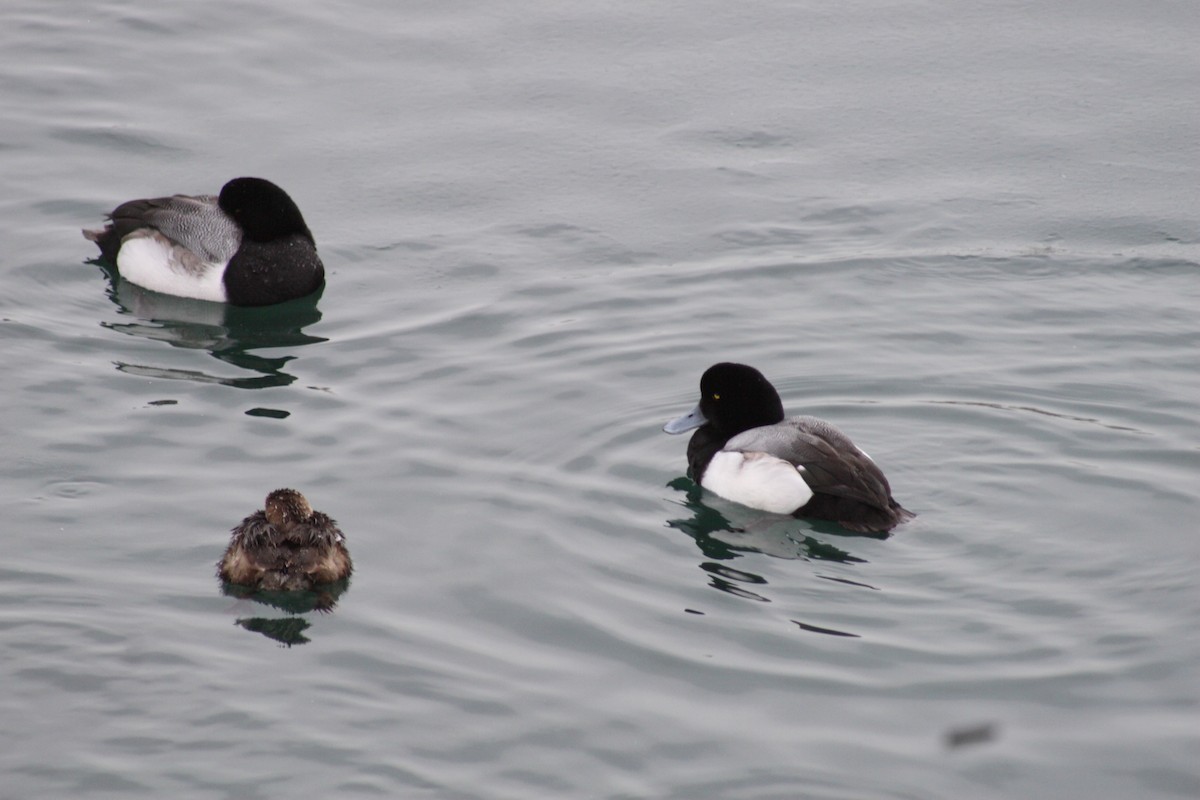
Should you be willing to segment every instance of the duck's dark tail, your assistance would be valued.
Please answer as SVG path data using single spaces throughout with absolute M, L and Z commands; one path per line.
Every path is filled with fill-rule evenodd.
M 120 238 L 115 232 L 111 223 L 104 228 L 91 230 L 85 228 L 82 232 L 84 237 L 98 246 L 101 252 L 101 258 L 116 267 L 116 256 L 120 246 Z
M 896 524 L 900 524 L 912 520 L 918 515 L 904 508 L 893 498 L 889 498 L 890 509 L 897 518 Z
M 915 518 L 916 514 L 903 508 L 897 501 L 889 497 L 889 507 L 885 509 L 855 499 L 825 494 L 817 493 L 800 509 L 795 512 L 793 516 L 830 520 L 851 531 L 872 534 L 886 534 L 898 525 Z

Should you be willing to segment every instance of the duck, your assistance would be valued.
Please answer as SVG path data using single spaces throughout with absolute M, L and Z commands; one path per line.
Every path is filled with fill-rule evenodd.
M 230 543 L 217 565 L 217 576 L 227 583 L 265 591 L 309 591 L 350 578 L 353 562 L 345 544 L 345 537 L 333 519 L 321 512 L 315 511 L 301 492 L 284 487 L 272 492 L 266 498 L 264 508 L 253 513 L 232 529 Z
M 98 245 L 102 257 L 126 280 L 141 287 L 170 295 L 242 306 L 267 306 L 310 295 L 324 286 L 325 272 L 313 238 L 296 203 L 277 185 L 263 178 L 239 177 L 226 182 L 218 195 L 182 195 L 128 201 L 116 207 L 108 216 L 105 228 L 83 231 L 83 236 Z
M 694 409 L 664 424 L 664 432 L 677 435 L 695 429 L 687 448 L 689 478 L 723 498 L 750 507 L 774 513 L 832 521 L 851 531 L 882 535 L 916 516 L 893 499 L 888 481 L 876 463 L 833 424 L 810 415 L 786 418 L 779 393 L 759 370 L 744 364 L 724 362 L 711 365 L 700 379 L 700 400 Z

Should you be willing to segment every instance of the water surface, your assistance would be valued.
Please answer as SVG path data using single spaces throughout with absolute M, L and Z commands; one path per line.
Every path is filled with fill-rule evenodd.
M 8 396 L 1 489 L 7 548 L 0 584 L 2 797 L 278 797 L 286 794 L 450 798 L 783 798 L 1192 797 L 1200 795 L 1196 537 L 1198 280 L 1195 22 L 1188 4 L 895 4 L 847 9 L 789 3 L 568 6 L 100 2 L 73 16 L 27 1 L 8 7 L 0 34 L 2 220 L 0 334 Z M 661 422 L 694 404 L 700 372 L 717 359 L 752 362 L 778 385 L 788 411 L 833 419 L 883 466 L 900 501 L 921 515 L 886 541 L 849 535 L 833 525 L 760 515 L 701 492 L 684 477 L 686 439 L 661 435 Z M 240 173 L 280 182 L 303 208 L 330 272 L 323 297 L 253 312 L 151 295 L 104 274 L 80 234 L 122 199 L 175 191 L 210 192 Z M 333 613 L 297 613 L 223 595 L 212 571 L 231 528 L 278 486 L 298 487 L 346 530 L 357 571 Z

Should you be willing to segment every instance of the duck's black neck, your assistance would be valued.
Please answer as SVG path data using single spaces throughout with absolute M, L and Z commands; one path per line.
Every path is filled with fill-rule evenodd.
M 706 424 L 695 431 L 689 441 L 687 452 L 688 462 L 688 477 L 696 483 L 700 483 L 707 466 L 716 453 L 722 449 L 730 437 L 721 433 L 711 424 Z

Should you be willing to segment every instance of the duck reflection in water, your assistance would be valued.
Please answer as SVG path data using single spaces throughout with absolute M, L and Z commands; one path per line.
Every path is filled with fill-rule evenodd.
M 747 599 L 770 602 L 762 592 L 768 581 L 756 573 L 732 568 L 727 562 L 744 557 L 748 553 L 759 553 L 781 559 L 834 562 L 844 564 L 864 564 L 866 560 L 812 534 L 826 533 L 846 539 L 863 538 L 862 534 L 849 533 L 834 523 L 806 520 L 802 523 L 768 514 L 757 516 L 744 526 L 735 525 L 720 511 L 704 502 L 704 490 L 688 478 L 680 477 L 666 484 L 671 488 L 686 492 L 683 506 L 691 512 L 691 517 L 667 520 L 667 526 L 682 531 L 691 537 L 707 560 L 698 565 L 708 574 L 710 585 L 714 588 Z M 867 584 L 834 577 L 819 576 L 836 582 L 874 589 Z M 737 504 L 729 503 L 731 510 L 752 513 Z M 811 533 L 796 529 L 798 524 L 812 528 Z
M 279 489 L 268 495 L 264 508 L 247 517 L 233 530 L 228 548 L 217 563 L 217 572 L 225 595 L 256 601 L 294 615 L 314 610 L 325 612 L 332 610 L 349 585 L 352 563 L 343 534 L 332 519 L 322 512 L 315 511 L 300 492 L 290 489 Z M 302 632 L 309 624 L 294 617 L 280 620 L 259 618 L 237 620 L 239 625 L 290 645 L 307 641 Z
M 297 356 L 264 357 L 251 352 L 259 349 L 303 346 L 328 341 L 324 338 L 306 334 L 303 329 L 316 323 L 323 317 L 317 306 L 324 289 L 302 298 L 270 306 L 243 307 L 178 297 L 148 290 L 123 279 L 104 260 L 91 261 L 109 277 L 108 295 L 123 315 L 133 318 L 127 322 L 101 322 L 102 327 L 129 335 L 164 342 L 178 348 L 206 350 L 216 359 L 254 375 L 232 377 L 209 374 L 203 371 L 124 362 L 116 362 L 117 370 L 135 375 L 227 385 L 237 388 L 255 389 L 290 385 L 297 378 L 285 371 L 286 364 Z

